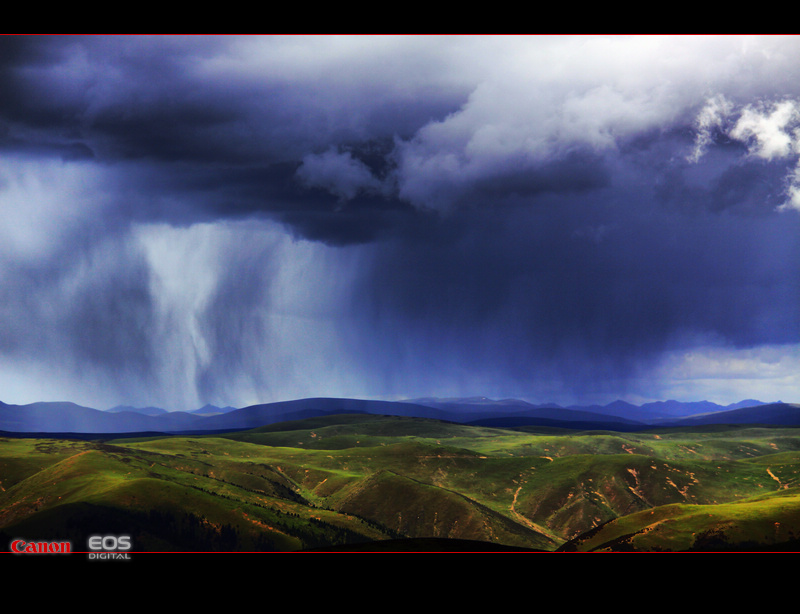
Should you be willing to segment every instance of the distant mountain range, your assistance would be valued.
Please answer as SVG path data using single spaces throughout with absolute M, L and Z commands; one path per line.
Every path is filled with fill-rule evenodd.
M 171 413 L 164 409 L 156 407 L 150 407 L 138 408 L 130 406 L 124 406 L 120 405 L 107 410 L 105 410 L 112 413 L 131 412 L 154 416 Z M 224 413 L 238 409 L 230 406 L 221 408 L 210 404 L 207 404 L 201 408 L 185 412 L 187 413 L 206 416 Z
M 624 431 L 656 427 L 687 426 L 706 424 L 751 424 L 762 423 L 786 426 L 800 424 L 800 405 L 780 402 L 768 403 L 750 399 L 724 406 L 709 401 L 681 402 L 673 400 L 647 403 L 639 406 L 619 400 L 606 405 L 572 406 L 564 407 L 554 403 L 534 404 L 515 399 L 507 399 L 496 401 L 482 397 L 459 399 L 437 399 L 427 398 L 415 399 L 414 402 L 434 407 L 458 417 L 454 421 L 486 426 L 506 427 L 523 426 L 546 426 Z
M 800 426 L 800 404 L 778 402 L 766 403 L 755 400 L 747 400 L 725 406 L 706 401 L 694 402 L 662 401 L 638 406 L 622 401 L 601 405 L 563 407 L 554 403 L 534 404 L 518 399 L 493 400 L 483 397 L 465 398 L 421 398 L 402 401 L 388 401 L 335 398 L 313 398 L 254 405 L 242 408 L 207 406 L 194 410 L 170 412 L 156 407 L 137 408 L 121 405 L 104 411 L 66 402 L 41 402 L 24 405 L 0 404 L 0 431 L 11 433 L 135 434 L 142 433 L 195 433 L 255 428 L 264 425 L 339 413 L 359 413 L 408 416 L 495 427 L 546 426 L 579 429 L 633 431 L 656 427 L 693 426 L 716 424 L 766 424 L 784 426 Z

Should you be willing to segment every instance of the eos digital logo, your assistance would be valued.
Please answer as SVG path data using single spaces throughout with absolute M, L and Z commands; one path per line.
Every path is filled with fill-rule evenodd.
M 89 555 L 89 559 L 106 560 L 130 560 L 130 551 L 132 547 L 131 536 L 123 535 L 119 536 L 109 535 L 95 535 L 89 537 L 88 541 Z

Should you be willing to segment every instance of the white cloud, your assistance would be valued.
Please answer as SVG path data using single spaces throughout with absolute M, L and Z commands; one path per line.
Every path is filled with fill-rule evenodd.
M 748 104 L 739 109 L 721 94 L 709 99 L 699 114 L 696 121 L 697 131 L 694 150 L 688 159 L 697 163 L 712 142 L 714 132 L 718 131 L 747 146 L 749 156 L 769 162 L 777 160 L 789 160 L 794 162 L 795 168 L 786 175 L 786 192 L 787 200 L 777 209 L 782 210 L 800 210 L 800 98 Z
M 733 103 L 727 99 L 722 95 L 718 95 L 709 99 L 698 115 L 696 122 L 696 128 L 697 132 L 694 149 L 688 160 L 692 162 L 697 162 L 703 155 L 713 140 L 716 131 L 722 131 L 733 110 Z
M 766 402 L 781 400 L 791 402 L 800 397 L 800 344 L 782 346 L 765 346 L 741 349 L 710 346 L 700 346 L 688 351 L 680 351 L 668 354 L 664 359 L 660 368 L 654 375 L 654 381 L 664 381 L 664 388 L 659 391 L 661 398 L 689 399 L 696 400 L 705 399 L 725 404 L 749 398 L 753 398 Z
M 749 144 L 751 155 L 768 160 L 783 158 L 798 151 L 797 144 L 794 140 L 795 134 L 792 129 L 800 118 L 798 103 L 792 100 L 784 100 L 765 107 L 761 106 L 757 107 L 750 105 L 744 108 L 737 122 L 729 133 L 732 138 Z
M 623 139 L 645 132 L 670 128 L 688 117 L 707 100 L 709 91 L 718 91 L 733 99 L 750 100 L 776 94 L 775 83 L 785 84 L 784 93 L 800 96 L 800 89 L 787 75 L 799 76 L 798 50 L 800 39 L 789 37 L 574 37 L 523 37 L 512 44 L 501 37 L 493 50 L 494 64 L 493 72 L 474 71 L 475 85 L 471 95 L 458 111 L 424 126 L 414 137 L 398 145 L 398 183 L 401 197 L 420 207 L 446 210 L 457 202 L 459 193 L 482 181 L 494 179 L 513 168 L 523 172 L 581 147 L 604 153 L 614 152 Z M 763 118 L 754 113 L 744 118 L 737 134 L 755 138 L 758 154 L 765 156 L 781 154 L 789 145 L 785 129 L 794 117 L 789 107 L 780 106 Z M 718 96 L 714 106 L 706 105 L 700 118 L 700 135 L 694 157 L 698 157 L 709 143 L 710 132 L 731 109 L 726 97 Z M 473 51 L 480 51 L 480 36 Z
M 788 200 L 778 208 L 781 210 L 789 210 L 794 209 L 800 211 L 800 161 L 798 161 L 798 165 L 789 177 L 789 185 L 787 189 Z

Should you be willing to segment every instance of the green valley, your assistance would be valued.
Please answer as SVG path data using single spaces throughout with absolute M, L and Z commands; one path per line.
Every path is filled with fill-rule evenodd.
M 796 549 L 800 535 L 800 428 L 709 426 L 644 430 L 636 432 L 586 431 L 539 427 L 489 428 L 421 418 L 341 413 L 222 434 L 118 439 L 104 441 L 5 437 L 0 440 L 0 548 L 7 550 L 12 539 L 71 541 L 82 552 L 89 534 L 130 534 L 136 552 L 244 552 L 388 549 L 415 543 L 424 550 L 452 543 L 452 550 L 515 549 L 554 552 L 605 551 L 784 550 Z

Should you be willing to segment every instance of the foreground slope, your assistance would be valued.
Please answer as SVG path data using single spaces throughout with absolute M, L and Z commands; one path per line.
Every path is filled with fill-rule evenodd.
M 677 551 L 800 551 L 800 490 L 794 488 L 791 492 L 775 493 L 732 503 L 708 505 L 671 504 L 654 508 L 612 520 L 562 546 L 561 550 L 567 552 L 637 551 L 644 552 Z
M 175 440 L 174 454 L 160 454 L 123 446 L 87 443 L 65 458 L 56 458 L 40 470 L 5 487 L 0 496 L 0 529 L 4 535 L 3 546 L 15 537 L 72 540 L 76 549 L 85 548 L 87 535 L 105 532 L 132 534 L 136 550 L 192 551 L 247 550 L 295 550 L 307 547 L 384 538 L 385 534 L 360 520 L 345 515 L 311 508 L 274 469 L 251 460 L 228 463 L 202 448 L 194 454 L 194 442 Z M 246 447 L 219 454 L 223 457 L 257 459 Z M 6 452 L 19 441 L 2 442 Z M 222 441 L 223 446 L 229 450 L 231 442 Z M 59 447 L 61 442 L 49 442 L 52 447 Z

